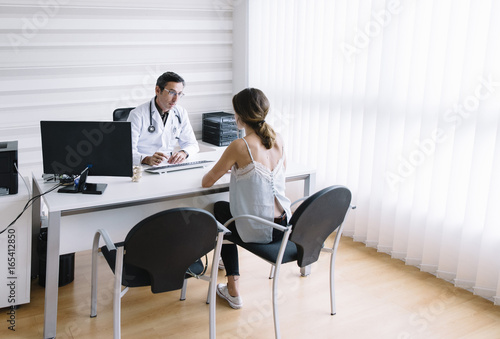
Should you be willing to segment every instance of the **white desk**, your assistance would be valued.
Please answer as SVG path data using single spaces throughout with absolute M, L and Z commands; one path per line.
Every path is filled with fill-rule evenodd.
M 201 178 L 209 169 L 209 167 L 159 175 L 143 173 L 140 182 L 132 182 L 131 178 L 113 177 L 89 177 L 88 181 L 94 183 L 107 183 L 108 185 L 103 195 L 65 194 L 54 192 L 44 195 L 43 199 L 48 211 L 48 235 L 44 322 L 44 338 L 52 338 L 56 337 L 58 292 L 59 255 L 84 250 L 91 249 L 93 235 L 98 228 L 106 228 L 110 233 L 112 239 L 124 239 L 128 231 L 139 221 L 152 214 L 165 209 L 182 206 L 189 206 L 207 209 L 215 200 L 227 200 L 227 192 L 229 188 L 229 175 L 225 175 L 212 188 L 201 188 Z M 304 194 L 308 195 L 313 192 L 315 184 L 315 170 L 288 163 L 287 173 L 287 181 L 304 180 Z M 41 173 L 33 174 L 33 194 L 38 194 L 51 188 L 54 184 L 43 183 Z M 211 152 L 205 152 L 189 158 L 189 160 L 205 159 L 216 160 L 221 156 L 222 148 Z M 32 219 L 34 227 L 40 224 L 40 207 L 37 203 L 33 208 Z

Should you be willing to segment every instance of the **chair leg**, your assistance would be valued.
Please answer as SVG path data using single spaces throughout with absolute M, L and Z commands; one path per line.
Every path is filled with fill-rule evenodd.
M 275 262 L 274 268 L 273 289 L 273 293 L 272 297 L 273 301 L 273 314 L 275 329 L 275 338 L 280 339 L 280 335 L 279 320 L 277 300 L 278 292 L 278 286 L 279 274 L 282 261 L 286 246 L 291 232 L 291 228 L 289 228 L 284 234 L 278 255 Z
M 335 315 L 336 313 L 335 296 L 335 285 L 334 278 L 335 264 L 336 254 L 339 244 L 343 229 L 343 224 L 341 224 L 337 231 L 337 233 L 335 237 L 334 244 L 331 250 L 330 274 L 330 285 L 331 307 L 331 315 Z
M 92 259 L 91 280 L 91 308 L 90 317 L 92 318 L 97 316 L 97 265 L 96 261 L 97 261 L 94 257 L 94 252 L 92 255 Z
M 330 272 L 330 287 L 331 307 L 331 315 L 335 315 L 336 314 L 335 297 L 335 291 L 334 286 L 335 288 L 334 277 L 335 255 L 335 253 L 332 253 L 331 257 Z
M 114 335 L 114 339 L 120 339 L 121 337 L 121 301 L 122 294 L 121 287 L 122 276 L 123 266 L 123 261 L 124 247 L 122 246 L 117 248 L 117 251 L 115 265 L 115 274 L 113 304 L 113 321 Z
M 272 297 L 273 301 L 273 312 L 275 332 L 275 337 L 276 339 L 280 339 L 280 330 L 279 323 L 278 306 L 277 304 L 278 286 L 279 270 L 281 265 L 277 263 L 275 267 L 273 264 L 274 271 L 273 284 L 273 293 Z
M 271 268 L 270 272 L 269 279 L 273 279 L 274 277 L 275 269 L 275 265 L 273 264 L 271 264 Z
M 92 318 L 97 316 L 97 283 L 98 279 L 97 272 L 97 267 L 98 251 L 97 251 L 99 240 L 100 235 L 96 234 L 94 237 L 92 252 L 92 256 L 91 279 L 91 308 L 90 317 Z
M 216 289 L 218 273 L 218 263 L 220 256 L 224 233 L 219 231 L 218 235 L 216 245 L 214 252 L 211 271 L 208 296 L 207 301 L 209 304 L 209 339 L 216 339 L 216 300 L 215 302 L 216 294 Z
M 180 300 L 183 301 L 186 299 L 187 281 L 187 279 L 184 279 L 183 286 L 181 290 L 181 293 Z
M 212 288 L 212 284 L 217 284 L 217 281 L 214 282 L 214 279 L 212 277 L 213 272 L 213 268 L 212 268 L 210 277 L 209 282 L 209 286 L 207 294 L 206 304 L 210 304 L 211 299 L 211 295 L 210 295 Z M 215 255 L 214 253 L 214 257 L 215 259 Z
M 300 272 L 302 277 L 305 277 L 311 274 L 311 265 L 306 265 L 308 266 L 302 267 L 300 268 Z

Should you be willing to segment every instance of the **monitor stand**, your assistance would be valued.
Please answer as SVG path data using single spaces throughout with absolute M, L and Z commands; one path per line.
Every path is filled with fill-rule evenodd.
M 63 188 L 58 189 L 57 193 L 79 193 L 78 187 L 74 184 L 71 185 L 62 187 Z
M 103 193 L 107 186 L 107 184 L 101 183 L 86 183 L 82 191 L 83 194 L 97 194 L 99 195 Z
M 86 167 L 80 174 L 78 183 L 70 186 L 63 187 L 58 190 L 59 193 L 74 193 L 91 194 L 95 194 L 99 195 L 103 193 L 107 186 L 107 184 L 101 183 L 88 183 L 87 180 L 88 175 L 89 167 Z

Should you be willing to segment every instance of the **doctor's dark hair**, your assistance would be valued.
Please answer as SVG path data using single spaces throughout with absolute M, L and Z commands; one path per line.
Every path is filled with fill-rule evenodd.
M 163 91 L 167 83 L 170 82 L 182 83 L 184 87 L 185 86 L 185 82 L 183 78 L 179 75 L 176 73 L 172 72 L 168 71 L 170 72 L 166 72 L 159 76 L 155 85 L 159 87 L 161 92 Z
M 271 149 L 275 143 L 276 137 L 276 133 L 265 120 L 270 108 L 270 105 L 268 100 L 264 93 L 260 90 L 255 88 L 246 88 L 234 96 L 232 100 L 233 107 L 239 118 L 242 122 L 251 127 L 260 138 L 266 149 Z

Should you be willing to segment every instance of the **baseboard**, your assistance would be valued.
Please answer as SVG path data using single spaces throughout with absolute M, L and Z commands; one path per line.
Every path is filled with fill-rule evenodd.
M 444 271 L 440 270 L 437 270 L 436 272 L 436 276 L 444 280 L 452 283 L 455 284 L 456 274 L 457 273 Z
M 408 265 L 415 266 L 420 268 L 420 270 L 424 271 L 422 268 L 421 265 L 421 259 L 419 258 L 415 258 L 405 257 L 404 262 L 405 260 L 406 265 Z M 429 271 L 425 271 L 425 272 L 434 273 L 430 271 Z
M 477 287 L 477 286 L 472 288 L 474 294 L 494 302 L 495 305 L 500 305 L 500 297 L 496 297 L 496 290 L 489 288 L 481 287 Z
M 404 252 L 391 251 L 391 253 L 390 253 L 392 258 L 401 260 L 406 262 L 406 253 Z
M 420 264 L 419 267 L 421 271 L 433 274 L 433 275 L 437 275 L 437 265 L 424 264 Z

